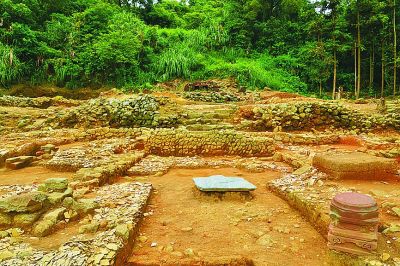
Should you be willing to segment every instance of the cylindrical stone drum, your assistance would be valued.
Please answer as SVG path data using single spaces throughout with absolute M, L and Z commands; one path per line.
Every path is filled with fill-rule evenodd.
M 328 234 L 328 248 L 335 250 L 360 255 L 365 255 L 370 253 L 377 248 L 377 234 L 379 210 L 376 201 L 368 195 L 351 192 L 339 193 L 332 199 L 330 212 L 331 222 Z

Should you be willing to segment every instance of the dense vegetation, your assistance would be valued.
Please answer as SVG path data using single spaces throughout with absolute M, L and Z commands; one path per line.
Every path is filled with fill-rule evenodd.
M 294 0 L 155 0 L 0 0 L 0 83 L 4 88 L 19 82 L 36 84 L 49 83 L 71 88 L 108 85 L 128 88 L 149 87 L 156 82 L 179 78 L 191 80 L 215 77 L 234 77 L 244 86 L 251 88 L 269 87 L 273 89 L 317 94 L 321 92 L 329 95 L 341 88 L 355 96 L 366 95 L 395 94 L 398 90 L 397 66 L 399 62 L 396 37 L 400 10 L 396 0 L 324 0 L 320 1 Z

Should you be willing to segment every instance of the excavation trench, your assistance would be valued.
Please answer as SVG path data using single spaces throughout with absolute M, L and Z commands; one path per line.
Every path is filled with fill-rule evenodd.
M 326 264 L 328 254 L 325 240 L 314 228 L 283 200 L 268 191 L 266 186 L 267 182 L 280 177 L 283 173 L 272 171 L 268 171 L 261 173 L 250 173 L 233 168 L 223 168 L 219 169 L 174 169 L 162 176 L 153 176 L 139 180 L 152 183 L 155 189 L 147 209 L 147 214 L 144 218 L 131 256 L 126 265 L 263 265 L 299 265 L 299 261 L 304 265 L 322 265 Z M 243 177 L 257 186 L 252 199 L 228 196 L 222 200 L 211 196 L 203 196 L 194 191 L 192 177 L 210 176 L 216 174 Z

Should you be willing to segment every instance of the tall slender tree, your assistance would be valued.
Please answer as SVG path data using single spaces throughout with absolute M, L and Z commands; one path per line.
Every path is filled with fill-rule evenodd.
M 393 0 L 393 58 L 394 62 L 393 69 L 393 96 L 396 96 L 397 76 L 397 38 L 396 19 L 396 0 Z

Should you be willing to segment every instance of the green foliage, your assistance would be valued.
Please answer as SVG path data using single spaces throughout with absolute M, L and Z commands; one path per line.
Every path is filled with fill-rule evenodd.
M 278 66 L 275 59 L 267 54 L 261 54 L 261 55 L 248 58 L 238 58 L 235 63 L 228 62 L 219 58 L 211 58 L 206 60 L 212 61 L 206 67 L 206 69 L 199 76 L 214 77 L 235 77 L 243 86 L 254 89 L 255 88 L 270 88 L 276 90 L 291 92 L 305 92 L 307 89 L 307 85 L 300 80 L 297 76 L 292 75 L 287 71 Z
M 5 87 L 9 85 L 13 80 L 16 80 L 20 78 L 22 73 L 22 64 L 13 50 L 13 49 L 0 43 L 0 83 Z
M 142 43 L 141 36 L 143 36 L 143 30 L 144 24 L 132 14 L 124 12 L 118 13 L 111 19 L 108 32 L 102 34 L 93 42 L 92 46 L 88 47 L 82 54 L 82 60 L 84 63 L 85 73 L 94 83 L 109 82 L 116 82 L 120 87 L 128 82 L 132 82 L 132 79 L 137 71 L 138 65 L 138 57 L 139 53 L 142 48 Z
M 158 76 L 162 81 L 169 80 L 175 78 L 182 78 L 191 79 L 193 71 L 202 67 L 200 60 L 201 56 L 200 54 L 196 54 L 194 50 L 185 45 L 181 45 L 165 50 L 157 59 L 154 64 L 154 68 Z
M 178 78 L 187 79 L 204 79 L 212 77 L 234 77 L 243 85 L 250 88 L 268 88 L 305 93 L 317 93 L 320 89 L 331 92 L 334 82 L 333 66 L 336 61 L 336 87 L 343 86 L 347 92 L 354 91 L 354 44 L 357 39 L 357 14 L 360 18 L 361 60 L 362 87 L 372 95 L 380 90 L 382 64 L 384 68 L 384 83 L 387 88 L 392 87 L 395 61 L 395 50 L 393 46 L 394 33 L 399 27 L 392 29 L 393 21 L 400 21 L 400 11 L 394 19 L 395 10 L 400 10 L 400 2 L 377 0 L 319 0 L 315 1 L 301 0 L 193 0 L 187 1 L 165 0 L 161 1 L 147 0 L 0 0 L 0 82 L 3 87 L 21 81 L 36 84 L 50 82 L 71 88 L 93 85 L 97 87 L 104 84 L 127 88 L 150 89 L 155 82 Z M 13 63 L 8 59 L 13 54 Z

